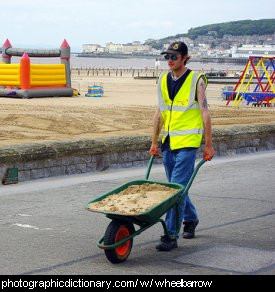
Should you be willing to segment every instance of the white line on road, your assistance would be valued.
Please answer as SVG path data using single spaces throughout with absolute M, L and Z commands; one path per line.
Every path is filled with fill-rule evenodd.
M 40 229 L 37 227 L 26 224 L 25 224 L 16 223 L 11 225 L 16 226 L 24 228 L 28 228 L 38 230 Z
M 25 217 L 31 217 L 33 215 L 25 214 L 19 214 L 21 213 L 17 214 L 18 216 Z
M 53 228 L 42 228 L 42 229 L 38 227 L 27 224 L 15 223 L 11 225 L 14 226 L 18 226 L 16 227 L 26 228 L 38 230 L 53 230 Z

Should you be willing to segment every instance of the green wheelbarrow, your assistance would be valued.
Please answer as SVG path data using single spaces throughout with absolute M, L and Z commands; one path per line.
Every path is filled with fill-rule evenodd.
M 94 199 L 85 205 L 86 209 L 92 212 L 97 212 L 105 214 L 107 218 L 112 220 L 108 226 L 103 237 L 97 242 L 97 246 L 102 249 L 103 249 L 108 260 L 113 263 L 120 263 L 125 261 L 130 254 L 133 243 L 133 238 L 149 228 L 159 222 L 163 225 L 164 233 L 172 239 L 168 232 L 165 221 L 160 218 L 172 207 L 176 209 L 176 215 L 177 219 L 176 226 L 176 234 L 178 234 L 180 230 L 179 213 L 179 207 L 184 199 L 200 167 L 208 160 L 207 158 L 203 159 L 197 164 L 191 177 L 186 186 L 175 183 L 167 183 L 148 180 L 153 162 L 155 156 L 151 156 L 148 166 L 147 172 L 144 180 L 137 180 L 129 182 L 113 190 Z M 98 202 L 111 195 L 115 195 L 133 185 L 139 185 L 146 184 L 159 184 L 176 190 L 169 198 L 154 206 L 145 212 L 133 215 L 128 215 L 109 212 L 91 210 L 88 206 L 92 203 Z M 138 230 L 135 230 L 134 224 L 138 226 Z

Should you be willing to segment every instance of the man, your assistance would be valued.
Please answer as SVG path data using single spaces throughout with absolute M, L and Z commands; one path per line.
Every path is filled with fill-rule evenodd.
M 155 113 L 154 120 L 154 128 L 150 152 L 153 155 L 158 155 L 158 140 L 162 127 L 164 127 L 164 134 L 162 141 L 161 149 L 163 153 L 163 161 L 168 181 L 181 184 L 186 185 L 190 178 L 194 170 L 196 152 L 201 144 L 203 129 L 204 129 L 205 142 L 204 155 L 210 161 L 214 155 L 214 150 L 212 144 L 211 118 L 208 109 L 208 105 L 205 93 L 207 82 L 205 75 L 196 73 L 185 66 L 189 59 L 187 45 L 183 42 L 173 42 L 163 54 L 168 63 L 170 72 L 163 75 L 159 78 L 158 87 L 159 104 Z M 199 221 L 196 209 L 187 193 L 187 195 L 180 208 L 180 224 L 184 219 L 183 237 L 189 239 L 194 237 L 195 233 L 195 229 Z M 171 208 L 166 215 L 165 221 L 169 232 L 169 236 L 165 235 L 161 237 L 161 242 L 155 247 L 160 251 L 169 251 L 177 247 L 178 234 L 176 234 L 176 213 L 174 208 Z

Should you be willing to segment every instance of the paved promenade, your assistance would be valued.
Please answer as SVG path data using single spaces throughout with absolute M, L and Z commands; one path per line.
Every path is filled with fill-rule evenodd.
M 275 151 L 247 155 L 218 158 L 206 163 L 199 172 L 190 190 L 191 196 L 197 207 L 200 218 L 195 240 L 179 239 L 179 248 L 167 253 L 156 252 L 155 247 L 162 232 L 162 224 L 157 224 L 135 238 L 131 255 L 124 264 L 114 265 L 108 262 L 103 251 L 96 246 L 96 241 L 103 235 L 110 220 L 103 215 L 89 212 L 84 209 L 84 205 L 93 198 L 126 182 L 144 177 L 147 168 L 141 167 L 63 177 L 57 177 L 26 182 L 16 185 L 0 186 L 0 203 L 1 207 L 0 220 L 0 274 L 32 275 L 37 274 L 62 275 L 73 274 L 77 275 L 112 274 L 124 275 L 129 274 L 137 275 L 142 274 L 199 275 L 228 274 L 275 274 Z M 165 180 L 164 171 L 162 165 L 153 165 L 150 180 Z

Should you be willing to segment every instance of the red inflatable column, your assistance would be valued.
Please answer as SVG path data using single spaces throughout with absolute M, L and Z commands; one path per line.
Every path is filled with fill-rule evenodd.
M 21 89 L 24 90 L 29 89 L 31 88 L 30 83 L 30 59 L 27 53 L 25 51 L 21 59 L 20 64 L 20 77 Z

